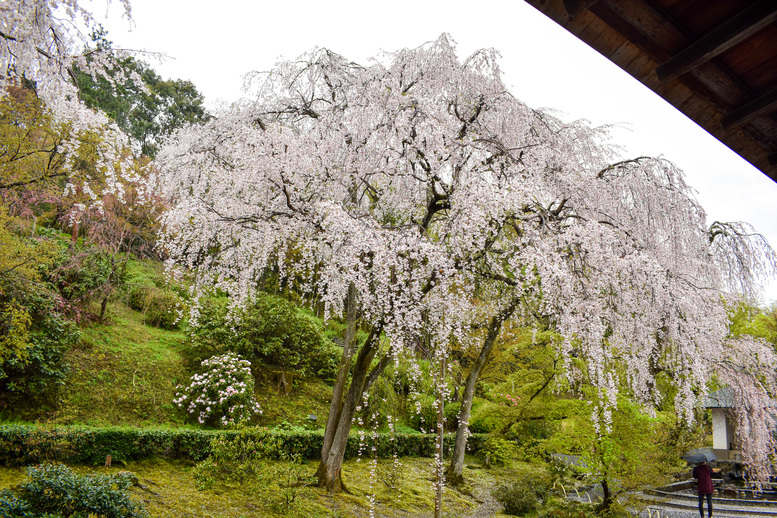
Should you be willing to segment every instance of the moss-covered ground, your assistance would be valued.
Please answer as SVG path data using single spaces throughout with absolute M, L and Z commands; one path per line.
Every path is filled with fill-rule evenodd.
M 151 517 L 170 518 L 188 517 L 227 518 L 271 517 L 369 517 L 371 507 L 376 517 L 397 517 L 420 518 L 434 516 L 433 460 L 421 458 L 402 458 L 398 470 L 392 460 L 380 460 L 374 463 L 368 459 L 346 461 L 343 470 L 350 493 L 332 494 L 311 484 L 316 465 L 312 462 L 301 466 L 285 462 L 267 461 L 265 473 L 239 483 L 215 483 L 207 489 L 198 489 L 193 470 L 195 463 L 157 459 L 132 462 L 111 468 L 80 466 L 73 467 L 80 474 L 128 470 L 138 476 L 138 484 L 133 490 L 133 497 L 144 502 Z M 467 475 L 470 484 L 464 492 L 446 489 L 443 502 L 444 516 L 470 516 L 487 517 L 501 514 L 490 495 L 490 489 L 515 477 L 516 470 L 508 468 L 485 468 L 471 458 Z M 17 467 L 0 467 L 0 487 L 6 488 L 22 482 L 25 477 L 24 469 Z M 286 473 L 294 473 L 293 477 L 285 477 Z

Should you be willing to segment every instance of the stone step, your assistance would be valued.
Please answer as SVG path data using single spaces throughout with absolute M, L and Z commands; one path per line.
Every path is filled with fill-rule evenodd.
M 766 517 L 777 517 L 777 507 L 774 502 L 764 501 L 746 501 L 735 499 L 713 498 L 713 516 L 721 518 Z M 692 512 L 694 516 L 698 513 L 698 499 L 694 495 L 671 493 L 665 493 L 653 490 L 647 490 L 640 497 L 649 510 L 659 510 L 665 508 L 684 510 Z M 646 515 L 648 513 L 642 513 L 638 516 Z
M 769 500 L 763 500 L 739 498 L 713 497 L 713 502 L 718 502 L 723 505 L 746 508 L 753 507 L 772 509 L 777 513 L 777 501 Z M 645 493 L 664 498 L 669 498 L 677 500 L 690 501 L 694 503 L 698 502 L 698 495 L 681 492 L 675 492 L 663 491 L 659 489 L 648 489 Z

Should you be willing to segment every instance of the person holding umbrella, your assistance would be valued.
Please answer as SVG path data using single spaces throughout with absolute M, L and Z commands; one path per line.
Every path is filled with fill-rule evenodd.
M 704 460 L 693 469 L 693 478 L 698 479 L 698 486 L 699 510 L 701 518 L 704 518 L 704 510 L 703 505 L 705 497 L 706 496 L 708 510 L 708 517 L 712 517 L 713 508 L 712 507 L 712 494 L 714 490 L 712 479 L 712 469 Z

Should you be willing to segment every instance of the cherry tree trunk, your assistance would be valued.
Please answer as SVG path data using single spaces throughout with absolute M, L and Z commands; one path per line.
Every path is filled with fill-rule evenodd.
M 446 479 L 451 486 L 458 486 L 464 483 L 463 472 L 465 454 L 466 450 L 468 430 L 468 424 L 471 414 L 471 410 L 478 379 L 489 358 L 504 321 L 512 315 L 518 304 L 518 299 L 513 299 L 509 305 L 491 319 L 483 345 L 477 358 L 473 364 L 466 381 L 464 390 L 462 394 L 462 399 L 458 425 L 451 462 L 446 474 Z
M 336 492 L 348 489 L 343 483 L 341 469 L 350 432 L 355 412 L 364 394 L 389 362 L 382 361 L 370 371 L 370 365 L 378 350 L 377 335 L 374 330 L 360 349 L 354 366 L 350 385 L 344 399 L 338 402 L 334 396 L 331 408 L 338 411 L 334 418 L 328 420 L 321 457 L 321 462 L 316 474 L 319 486 L 327 488 L 331 491 Z M 344 391 L 344 380 L 333 389 L 333 395 L 338 394 L 342 395 Z
M 341 470 L 349 436 L 355 413 L 364 392 L 368 390 L 374 381 L 388 363 L 385 358 L 370 371 L 371 364 L 379 348 L 378 339 L 382 326 L 375 326 L 366 340 L 361 346 L 354 365 L 350 385 L 346 393 L 347 380 L 355 345 L 356 325 L 357 319 L 355 287 L 349 286 L 347 309 L 348 324 L 343 356 L 337 378 L 334 384 L 321 455 L 321 461 L 316 473 L 319 487 L 324 487 L 333 492 L 348 491 L 343 481 Z
M 355 346 L 355 338 L 358 319 L 358 312 L 356 302 L 356 289 L 352 282 L 349 286 L 346 304 L 346 333 L 343 346 L 344 348 L 330 403 L 330 409 L 326 425 L 321 459 L 322 463 L 326 461 L 342 411 L 343 398 L 351 365 L 351 361 Z

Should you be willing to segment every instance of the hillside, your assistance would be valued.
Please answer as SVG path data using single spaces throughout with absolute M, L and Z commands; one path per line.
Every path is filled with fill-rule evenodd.
M 356 458 L 348 456 L 342 476 L 350 492 L 336 495 L 314 487 L 317 454 L 298 457 L 275 448 L 246 461 L 212 443 L 210 461 L 161 457 L 133 460 L 116 456 L 113 469 L 74 463 L 75 472 L 105 474 L 129 469 L 139 480 L 131 493 L 147 504 L 152 516 L 365 516 L 372 505 L 380 516 L 432 516 L 434 460 L 381 452 L 375 459 L 369 452 L 370 434 L 391 434 L 386 417 L 391 415 L 396 432 L 415 434 L 433 428 L 436 413 L 428 362 L 420 357 L 402 359 L 375 384 L 358 417 L 365 439 L 354 430 L 354 439 L 367 445 Z M 191 332 L 185 320 L 162 327 L 151 325 L 155 312 L 148 302 L 138 307 L 139 292 L 149 299 L 178 292 L 165 281 L 159 263 L 133 260 L 129 262 L 125 286 L 111 298 L 105 322 L 82 322 L 77 341 L 63 355 L 68 368 L 63 384 L 43 400 L 21 401 L 3 411 L 6 426 L 33 422 L 45 426 L 123 427 L 131 429 L 208 430 L 172 402 L 193 374 L 201 372 L 200 360 L 217 351 L 224 329 L 217 324 L 223 301 L 216 298 L 204 313 L 201 331 Z M 538 337 L 512 327 L 495 353 L 499 362 L 482 380 L 470 425 L 475 432 L 491 432 L 480 453 L 466 457 L 466 486 L 460 491 L 446 489 L 444 508 L 460 510 L 461 516 L 493 516 L 501 507 L 491 492 L 528 477 L 543 488 L 535 497 L 521 488 L 517 497 L 545 503 L 539 516 L 563 516 L 571 504 L 559 498 L 570 487 L 589 487 L 595 480 L 545 461 L 546 451 L 579 452 L 586 449 L 581 400 L 541 391 L 552 377 L 547 348 L 537 346 Z M 263 412 L 251 419 L 248 430 L 293 434 L 323 432 L 332 385 L 311 373 L 310 358 L 297 369 L 256 360 L 252 366 L 255 394 Z M 336 361 L 344 326 L 335 320 L 326 323 L 282 297 L 267 295 L 260 299 L 262 311 L 249 314 L 250 341 L 263 356 L 289 362 L 298 356 L 288 337 L 313 346 L 319 373 L 332 372 L 328 358 Z M 643 445 L 651 425 L 633 414 L 628 417 L 633 430 L 623 438 Z M 0 484 L 6 488 L 25 480 L 22 467 L 3 468 Z M 446 404 L 447 431 L 455 430 L 457 403 Z M 232 338 L 231 348 L 247 347 L 239 338 Z M 230 467 L 225 471 L 212 471 L 216 461 Z M 411 382 L 412 369 L 417 369 L 422 376 Z M 580 508 L 581 517 L 592 508 Z

